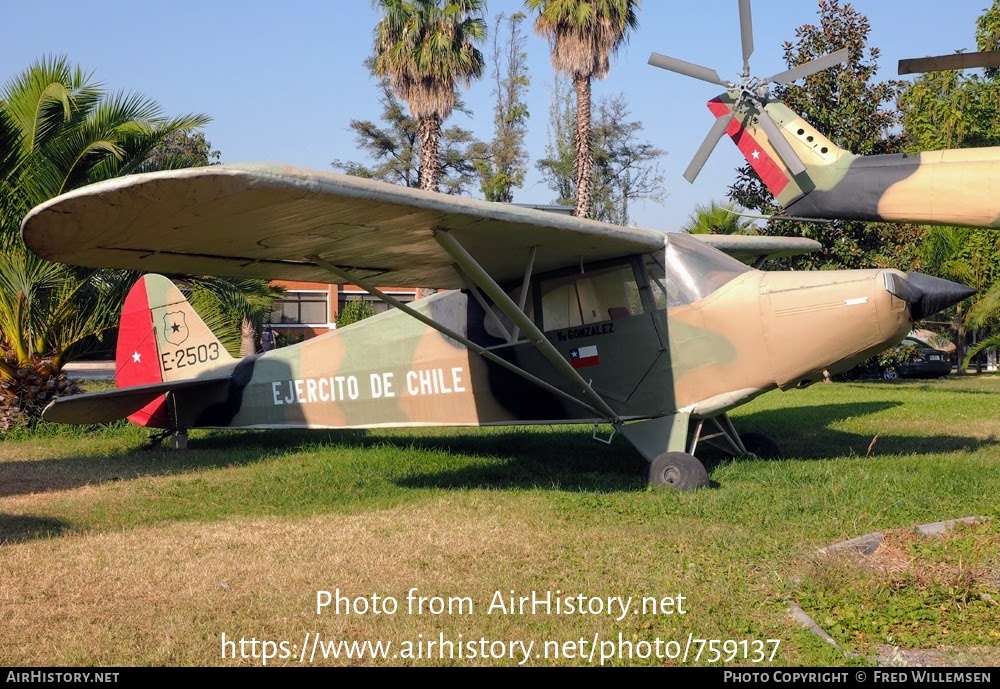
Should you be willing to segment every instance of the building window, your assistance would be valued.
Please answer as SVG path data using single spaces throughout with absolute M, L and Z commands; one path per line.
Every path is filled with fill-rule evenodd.
M 328 313 L 328 292 L 287 291 L 283 298 L 274 302 L 270 323 L 276 324 L 329 324 Z
M 339 296 L 338 313 L 342 312 L 347 302 L 358 300 L 362 300 L 368 303 L 372 307 L 374 315 L 380 314 L 392 308 L 388 303 L 383 301 L 379 298 L 365 292 L 351 293 L 341 291 Z M 404 293 L 392 292 L 385 292 L 400 302 L 407 303 L 414 301 L 414 295 L 409 292 Z

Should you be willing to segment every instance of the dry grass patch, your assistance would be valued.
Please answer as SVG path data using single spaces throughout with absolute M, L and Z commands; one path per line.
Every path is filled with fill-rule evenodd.
M 961 525 L 943 535 L 927 537 L 910 530 L 890 530 L 876 552 L 866 558 L 842 552 L 813 559 L 795 596 L 805 610 L 839 642 L 858 654 L 882 658 L 884 662 L 912 663 L 922 653 L 926 664 L 942 664 L 933 658 L 955 659 L 961 654 L 969 664 L 988 665 L 1000 648 L 1000 530 L 993 519 L 981 524 Z
M 0 589 L 3 603 L 0 663 L 11 665 L 258 664 L 253 661 L 221 658 L 221 635 L 300 643 L 306 633 L 320 632 L 324 639 L 411 639 L 435 637 L 440 631 L 453 638 L 560 640 L 622 631 L 629 638 L 685 634 L 687 621 L 678 616 L 628 617 L 619 623 L 607 617 L 485 614 L 496 591 L 559 590 L 596 596 L 691 593 L 694 581 L 708 574 L 678 566 L 669 578 L 649 568 L 646 558 L 660 555 L 658 546 L 638 547 L 646 532 L 609 544 L 604 529 L 561 530 L 539 496 L 506 497 L 501 511 L 488 493 L 463 493 L 422 504 L 360 515 L 326 515 L 297 520 L 281 518 L 231 521 L 203 525 L 186 523 L 124 532 L 79 535 L 7 546 L 0 550 Z M 403 606 L 412 587 L 425 596 L 468 597 L 474 606 L 472 615 L 351 615 L 315 612 L 316 590 L 340 590 L 349 597 L 394 596 Z M 692 521 L 665 519 L 675 545 L 692 549 L 712 535 Z M 688 605 L 696 609 L 696 627 L 703 628 L 705 607 L 725 603 L 721 595 L 691 596 Z

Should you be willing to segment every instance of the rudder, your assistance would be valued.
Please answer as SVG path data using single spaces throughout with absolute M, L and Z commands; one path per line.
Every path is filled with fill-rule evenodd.
M 142 277 L 133 285 L 123 305 L 116 352 L 116 385 L 120 388 L 191 379 L 206 370 L 215 369 L 234 360 L 173 283 L 161 275 L 150 274 Z M 170 416 L 167 409 L 165 396 L 161 396 L 127 418 L 139 425 L 165 428 L 170 427 Z

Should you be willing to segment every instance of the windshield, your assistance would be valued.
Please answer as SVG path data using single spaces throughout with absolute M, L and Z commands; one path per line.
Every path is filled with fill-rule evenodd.
M 646 260 L 651 286 L 658 308 L 663 308 L 664 304 L 669 307 L 678 306 L 691 303 L 707 296 L 743 273 L 749 272 L 752 268 L 722 252 L 712 248 L 685 234 L 670 233 L 661 264 L 661 255 L 649 255 Z

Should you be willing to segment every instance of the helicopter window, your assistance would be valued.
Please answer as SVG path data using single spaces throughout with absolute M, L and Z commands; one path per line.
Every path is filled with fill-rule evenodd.
M 662 307 L 664 301 L 668 307 L 678 306 L 691 303 L 707 296 L 740 275 L 753 269 L 749 266 L 684 234 L 673 233 L 669 235 L 662 266 L 658 255 L 646 256 L 646 267 L 649 274 L 652 293 L 658 309 Z
M 643 312 L 636 279 L 631 264 L 620 264 L 603 268 L 590 270 L 583 273 L 540 281 L 544 330 L 554 330 L 637 315 Z

